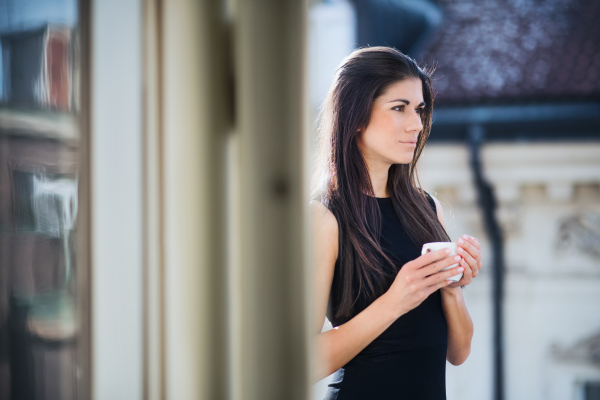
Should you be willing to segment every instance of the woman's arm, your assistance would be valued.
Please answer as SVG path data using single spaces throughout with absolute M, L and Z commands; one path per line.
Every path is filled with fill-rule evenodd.
M 448 330 L 448 339 L 447 360 L 454 365 L 460 365 L 466 360 L 470 352 L 471 344 L 473 333 L 473 324 L 465 303 L 461 287 L 470 283 L 477 274 L 479 268 L 477 262 L 472 266 L 474 258 L 470 253 L 464 250 L 470 241 L 475 241 L 475 239 L 470 237 L 468 242 L 461 238 L 457 242 L 459 249 L 458 253 L 462 258 L 460 263 L 464 268 L 463 278 L 459 281 L 441 289 L 443 311 L 447 322 Z M 442 207 L 438 200 L 433 198 L 435 202 L 437 211 L 438 218 L 445 229 L 445 221 Z M 472 245 L 473 253 L 478 253 L 474 256 L 480 258 L 479 250 Z
M 312 342 L 313 348 L 313 382 L 320 380 L 334 372 L 348 362 L 391 325 L 398 316 L 394 314 L 393 309 L 387 305 L 381 297 L 348 322 L 327 332 L 319 333 L 323 325 L 338 252 L 338 225 L 334 215 L 324 206 L 320 202 L 311 201 L 311 260 L 313 283 L 311 329 L 313 336 Z
M 456 366 L 462 364 L 467 358 L 470 353 L 471 342 L 473 334 L 473 324 L 465 304 L 463 295 L 460 287 L 455 288 L 448 287 L 441 289 L 443 311 L 447 322 L 448 330 L 448 337 L 447 360 L 452 364 Z
M 337 221 L 332 213 L 319 202 L 313 201 L 311 205 L 311 257 L 313 298 L 311 321 L 311 327 L 313 352 L 312 381 L 315 382 L 333 373 L 355 357 L 362 350 L 382 333 L 399 317 L 417 306 L 434 291 L 449 284 L 448 278 L 462 271 L 462 266 L 451 270 L 439 272 L 444 268 L 457 262 L 454 257 L 448 257 L 444 249 L 426 254 L 404 265 L 389 290 L 352 319 L 342 325 L 324 333 L 319 333 L 323 325 L 338 252 L 338 228 Z

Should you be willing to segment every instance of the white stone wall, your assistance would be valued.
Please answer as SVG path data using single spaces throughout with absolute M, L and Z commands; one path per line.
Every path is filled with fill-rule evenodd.
M 506 280 L 505 289 L 505 356 L 506 398 L 510 400 L 525 399 L 531 400 L 578 399 L 581 384 L 586 381 L 600 381 L 600 366 L 569 350 L 577 343 L 600 333 L 600 259 L 593 249 L 600 235 L 600 143 L 513 144 L 488 144 L 483 149 L 484 174 L 494 186 L 500 206 L 497 212 L 505 235 Z M 449 233 L 453 239 L 464 233 L 478 237 L 484 248 L 484 266 L 479 277 L 466 289 L 465 298 L 475 325 L 472 351 L 468 360 L 458 368 L 448 364 L 447 377 L 448 399 L 483 400 L 492 398 L 492 350 L 490 249 L 476 202 L 467 146 L 455 145 L 428 144 L 418 168 L 422 186 L 439 199 L 443 205 Z M 570 220 L 571 241 L 560 241 L 560 226 Z

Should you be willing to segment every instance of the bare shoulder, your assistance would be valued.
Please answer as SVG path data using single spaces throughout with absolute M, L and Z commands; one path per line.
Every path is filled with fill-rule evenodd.
M 319 228 L 324 229 L 330 232 L 335 231 L 337 234 L 338 226 L 337 219 L 331 211 L 324 205 L 320 202 L 316 200 L 312 200 L 310 203 L 311 215 L 311 221 L 314 225 L 316 223 Z
M 439 220 L 444 228 L 445 228 L 445 221 L 443 209 L 441 204 L 439 200 L 432 195 L 430 194 L 428 195 L 434 200 L 436 207 L 437 215 Z
M 311 227 L 312 235 L 316 243 L 325 244 L 330 248 L 335 250 L 335 255 L 337 259 L 338 227 L 338 223 L 336 218 L 332 212 L 324 205 L 320 202 L 315 200 L 310 201 L 311 217 Z
M 330 290 L 333 281 L 335 266 L 338 255 L 338 225 L 337 220 L 332 212 L 324 205 L 321 202 L 312 200 L 310 204 L 311 222 L 311 256 L 312 292 L 312 307 L 311 330 L 315 335 L 320 332 L 325 320 L 326 313 Z

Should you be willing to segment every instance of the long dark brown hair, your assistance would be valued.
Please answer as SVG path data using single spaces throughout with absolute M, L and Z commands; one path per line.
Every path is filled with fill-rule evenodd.
M 313 183 L 312 196 L 328 207 L 335 214 L 339 228 L 339 242 L 338 261 L 340 265 L 341 298 L 335 314 L 337 319 L 346 319 L 351 316 L 357 299 L 362 294 L 372 299 L 380 296 L 385 289 L 385 282 L 389 276 L 381 266 L 382 260 L 392 265 L 396 274 L 399 269 L 383 251 L 379 242 L 381 227 L 381 213 L 376 201 L 366 163 L 357 145 L 357 138 L 361 130 L 369 125 L 374 100 L 383 94 L 391 84 L 408 79 L 421 79 L 423 88 L 423 98 L 426 105 L 421 115 L 423 128 L 418 137 L 412 161 L 408 164 L 393 164 L 389 170 L 388 181 L 393 207 L 412 240 L 420 247 L 423 243 L 450 240 L 420 187 L 416 170 L 416 165 L 431 129 L 433 99 L 431 75 L 423 71 L 414 60 L 394 49 L 385 47 L 371 47 L 357 50 L 345 59 L 337 71 L 332 85 L 319 115 L 318 147 L 318 160 Z M 358 291 L 354 290 L 354 281 L 358 283 Z

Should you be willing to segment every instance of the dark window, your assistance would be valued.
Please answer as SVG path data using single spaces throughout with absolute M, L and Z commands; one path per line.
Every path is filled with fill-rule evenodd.
M 584 384 L 584 394 L 583 399 L 586 400 L 600 400 L 600 382 L 588 382 Z

